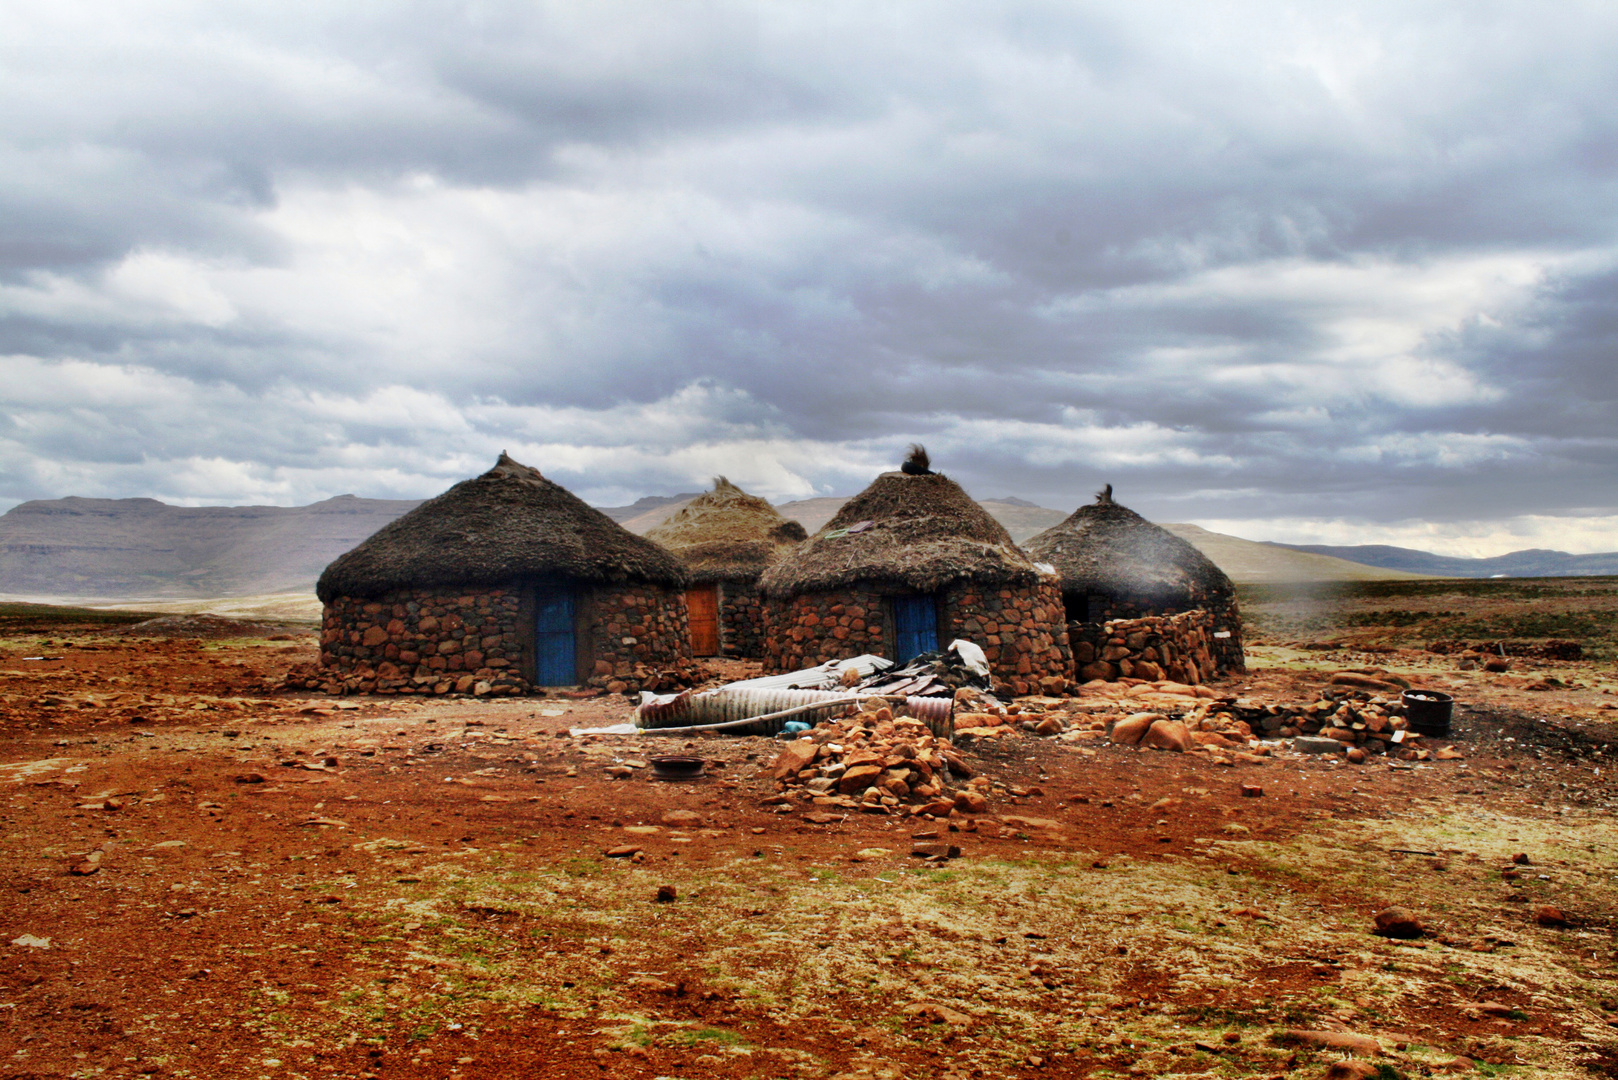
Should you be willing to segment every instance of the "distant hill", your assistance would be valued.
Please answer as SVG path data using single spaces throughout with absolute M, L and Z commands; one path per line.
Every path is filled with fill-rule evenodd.
M 1416 573 L 1390 568 L 1376 567 L 1324 554 L 1291 550 L 1274 544 L 1251 541 L 1207 530 L 1193 524 L 1165 523 L 1162 527 L 1189 542 L 1223 570 L 1234 582 L 1245 584 L 1338 581 L 1393 580 L 1445 575 Z
M 636 518 L 661 511 L 661 515 L 653 525 L 673 514 L 682 506 L 697 497 L 699 493 L 682 493 L 677 495 L 667 496 L 646 496 L 627 506 L 611 507 L 596 507 L 619 524 L 626 524 Z M 645 530 L 630 529 L 638 533 Z M 648 529 L 654 526 L 648 525 Z
M 168 600 L 176 602 L 309 591 L 325 565 L 420 503 L 413 500 L 374 500 L 345 495 L 303 507 L 174 507 L 152 499 L 90 499 L 73 497 L 23 503 L 0 517 L 0 593 L 14 596 Z M 1422 563 L 1422 569 L 1372 566 L 1332 556 L 1325 551 L 1399 552 L 1403 549 L 1362 548 L 1306 550 L 1251 542 L 1186 525 L 1165 525 L 1200 549 L 1238 582 L 1370 580 L 1433 575 L 1482 576 L 1503 571 L 1490 567 L 1467 573 Z M 1010 496 L 981 503 L 1019 543 L 1066 518 L 1067 514 Z M 627 506 L 601 508 L 631 531 L 642 535 L 696 497 L 696 493 L 645 497 Z M 814 533 L 842 507 L 846 498 L 820 497 L 781 504 L 780 511 Z M 1618 573 L 1618 556 L 1568 556 L 1557 553 L 1523 553 L 1586 561 L 1593 568 L 1540 573 Z M 1458 560 L 1462 563 L 1492 564 L 1499 560 Z
M 151 499 L 93 499 L 73 497 L 25 502 L 0 515 L 0 592 L 15 595 L 94 597 L 204 598 L 254 595 L 310 588 L 327 563 L 417 505 L 418 501 L 361 499 L 347 494 L 303 507 L 176 507 Z
M 1618 552 L 1578 555 L 1546 549 L 1527 549 L 1489 558 L 1468 558 L 1443 556 L 1419 550 L 1385 545 L 1361 545 L 1347 546 L 1270 544 L 1276 547 L 1350 560 L 1368 565 L 1429 576 L 1480 578 L 1493 577 L 1544 577 L 1618 575 Z

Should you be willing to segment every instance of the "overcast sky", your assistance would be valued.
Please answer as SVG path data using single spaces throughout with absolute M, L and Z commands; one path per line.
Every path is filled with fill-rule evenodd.
M 717 472 L 777 501 L 857 491 L 915 440 L 973 493 L 1070 509 L 1107 482 L 1139 512 L 1262 540 L 1398 543 L 1464 555 L 1534 546 L 1618 550 L 1618 5 L 1454 3 L 669 3 L 8 3 L 0 49 L 0 505 L 65 495 L 148 496 L 189 504 L 304 503 L 337 494 L 423 498 L 488 467 L 502 448 L 601 505 L 696 488 Z

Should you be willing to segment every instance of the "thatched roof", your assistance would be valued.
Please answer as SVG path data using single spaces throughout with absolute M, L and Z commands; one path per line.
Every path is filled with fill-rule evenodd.
M 1193 608 L 1212 598 L 1230 598 L 1235 588 L 1222 570 L 1192 545 L 1112 500 L 1110 485 L 1093 504 L 1082 506 L 1064 521 L 1025 541 L 1024 548 L 1033 559 L 1053 565 L 1061 576 L 1063 592 L 1137 598 Z
M 671 553 L 630 532 L 565 489 L 502 453 L 494 468 L 475 479 L 466 480 L 388 524 L 328 566 L 317 584 L 317 594 L 324 603 L 338 596 L 374 596 L 400 589 L 452 585 L 493 585 L 519 578 L 552 577 L 589 582 L 647 581 L 668 586 L 683 586 L 688 576 Z
M 931 592 L 952 581 L 969 580 L 985 584 L 1031 584 L 1040 576 L 1030 560 L 1016 547 L 1006 530 L 952 480 L 930 471 L 913 474 L 898 471 L 881 474 L 867 489 L 846 503 L 826 525 L 765 573 L 759 584 L 766 594 L 778 597 L 833 590 L 858 582 L 871 586 Z
M 748 494 L 722 476 L 715 479 L 713 490 L 699 496 L 644 535 L 674 553 L 686 566 L 695 582 L 734 581 L 755 581 L 767 567 L 808 536 L 801 523 L 783 517 L 766 500 Z

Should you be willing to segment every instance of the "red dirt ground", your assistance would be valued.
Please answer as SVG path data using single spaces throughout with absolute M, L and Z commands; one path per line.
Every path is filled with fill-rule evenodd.
M 1385 876 L 1293 877 L 1257 847 L 1301 843 L 1327 823 L 1387 824 L 1472 807 L 1537 819 L 1611 805 L 1598 690 L 1526 696 L 1507 683 L 1485 684 L 1456 727 L 1466 762 L 1418 769 L 1284 757 L 1264 765 L 1220 767 L 1201 757 L 1021 737 L 975 751 L 976 765 L 1006 788 L 1039 789 L 1038 796 L 996 795 L 989 816 L 970 824 L 857 814 L 816 826 L 765 802 L 777 787 L 759 774 L 777 747 L 763 738 L 681 742 L 722 765 L 694 784 L 608 779 L 600 765 L 645 754 L 651 739 L 566 739 L 559 732 L 628 719 L 624 700 L 344 700 L 270 692 L 281 671 L 314 658 L 313 642 L 143 640 L 56 629 L 54 637 L 15 637 L 0 645 L 0 896 L 0 1078 L 112 1076 L 952 1076 L 1138 1074 L 1318 1075 L 1327 1058 L 1274 1046 L 1258 1027 L 1342 1025 L 1332 990 L 1357 969 L 1474 946 L 1461 914 L 1432 916 L 1434 933 L 1411 949 L 1368 936 L 1367 912 L 1411 897 L 1425 879 L 1469 873 L 1461 850 L 1425 856 L 1358 848 Z M 1109 909 L 1105 925 L 1044 910 L 1014 875 L 1052 872 L 1109 889 L 1121 874 L 1196 866 L 1227 876 L 1230 901 L 1286 895 L 1345 931 L 1341 948 L 1275 936 L 1263 962 L 1244 962 L 1224 988 L 1186 981 L 1171 954 L 1131 937 L 1150 909 Z M 1423 1043 L 1481 1062 L 1499 1056 L 1502 1033 L 1585 1054 L 1583 1068 L 1606 1075 L 1613 1053 L 1573 1017 L 1537 1004 L 1526 983 L 1427 988 L 1393 1015 Z M 952 867 L 1005 869 L 1006 890 L 976 892 L 970 928 L 820 916 L 804 897 L 824 880 L 846 897 L 936 887 L 978 889 L 977 880 L 908 860 L 910 836 L 932 829 L 965 849 Z M 1477 900 L 1521 924 L 1531 903 L 1562 903 L 1586 936 L 1557 953 L 1612 979 L 1611 912 L 1557 882 L 1518 887 L 1475 858 Z M 970 1025 L 901 1018 L 859 979 L 937 986 L 965 965 L 1022 971 L 1014 1005 L 980 993 L 982 1016 Z M 1318 676 L 1275 668 L 1228 686 L 1232 692 L 1307 697 Z M 1206 935 L 1263 932 L 1268 915 L 1214 910 L 1184 916 Z M 742 940 L 768 989 L 738 983 L 728 952 Z M 641 834 L 671 808 L 698 812 L 702 827 Z M 797 982 L 823 1006 L 795 1009 L 781 974 L 808 965 Z M 1485 997 L 1525 1019 L 1466 1015 L 1463 1005 Z M 1190 1028 L 1233 1031 L 1238 1039 L 1197 1049 Z M 1246 843 L 1214 852 L 1209 839 L 1235 824 Z M 602 857 L 625 840 L 644 844 L 638 862 Z M 953 933 L 981 959 L 945 963 Z M 809 970 L 841 955 L 842 982 Z M 654 883 L 674 885 L 674 903 L 653 902 Z M 1388 1013 L 1359 1005 L 1356 1029 Z M 1084 1037 L 1039 1015 L 1090 1025 Z M 1583 835 L 1609 856 L 1610 831 Z M 1263 798 L 1241 798 L 1240 783 L 1262 784 Z M 850 862 L 872 847 L 895 855 Z M 7 944 L 30 934 L 50 947 Z

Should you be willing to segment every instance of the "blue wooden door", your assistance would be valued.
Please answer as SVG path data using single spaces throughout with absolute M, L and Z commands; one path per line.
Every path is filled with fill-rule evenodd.
M 536 589 L 535 684 L 543 686 L 562 686 L 577 684 L 576 641 L 574 620 L 575 604 L 572 590 L 563 586 L 542 586 Z
M 895 625 L 896 661 L 901 665 L 922 652 L 938 652 L 937 613 L 935 598 L 930 595 L 896 596 L 891 599 Z

